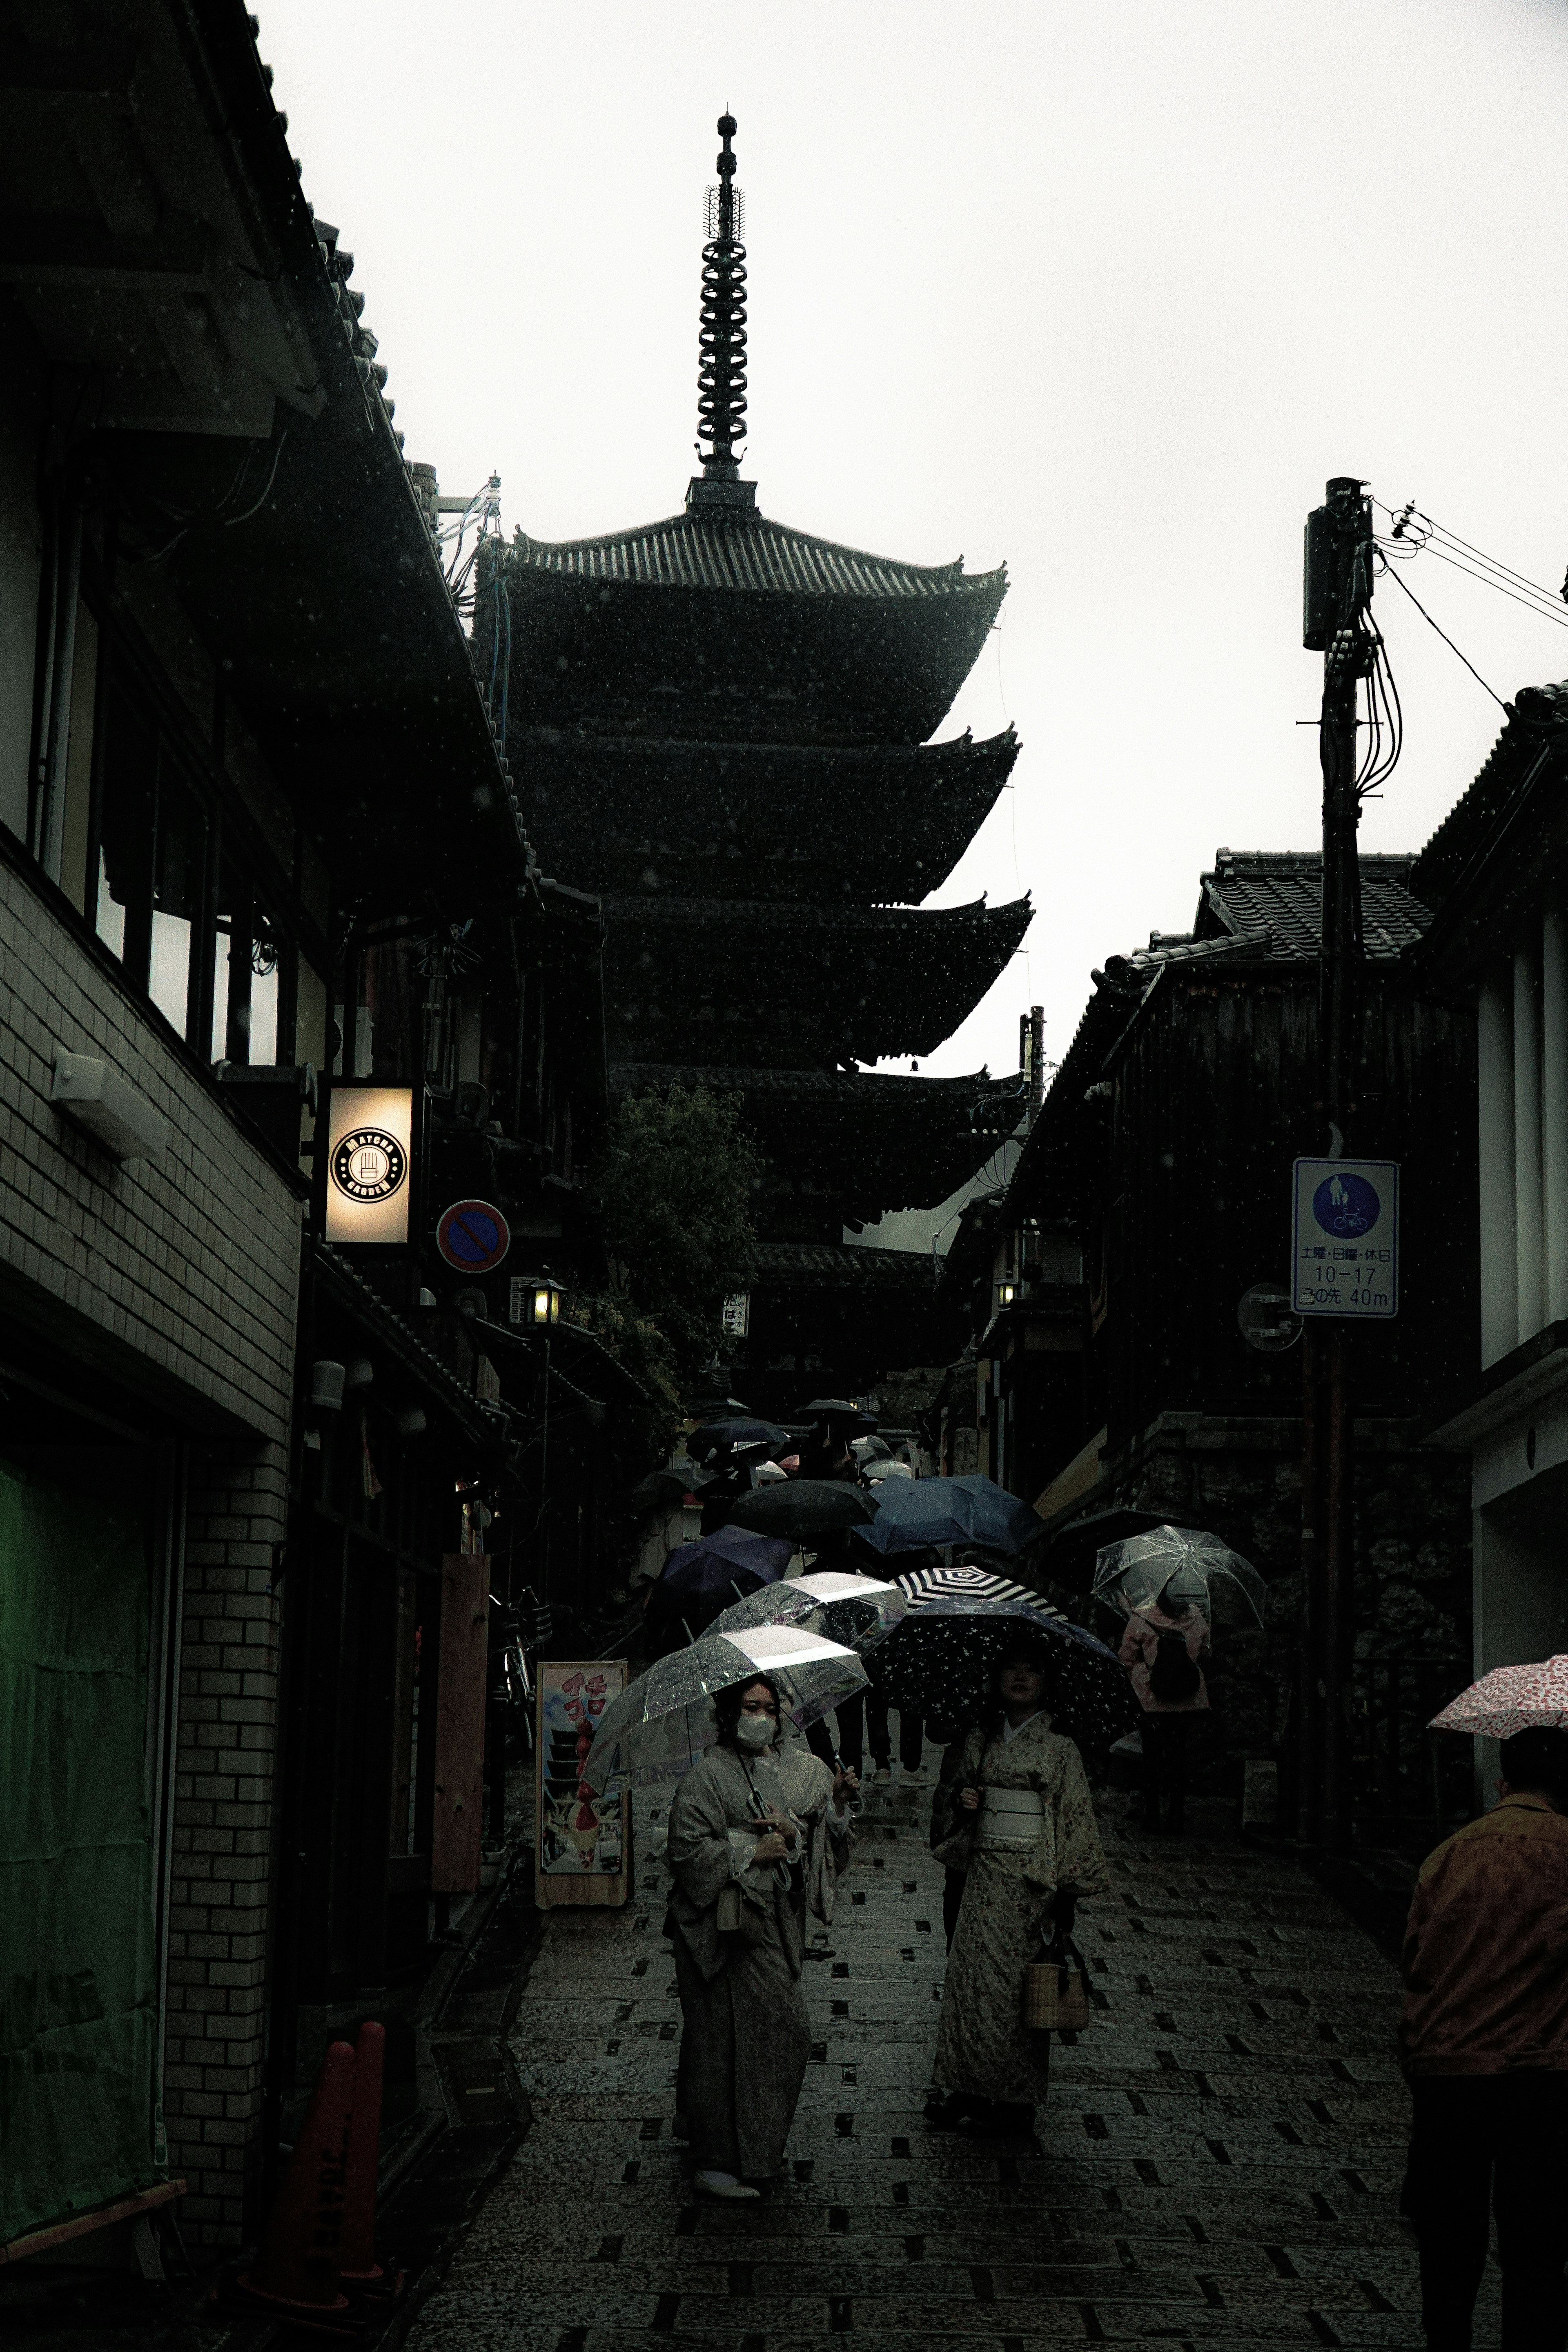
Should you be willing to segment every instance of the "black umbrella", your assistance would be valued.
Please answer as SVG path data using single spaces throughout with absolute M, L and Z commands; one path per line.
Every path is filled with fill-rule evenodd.
M 835 1481 L 793 1480 L 761 1487 L 739 1499 L 730 1516 L 731 1524 L 763 1534 L 787 1537 L 797 1543 L 814 1535 L 868 1524 L 876 1516 L 877 1506 L 861 1488 Z
M 632 1508 L 640 1514 L 650 1514 L 658 1510 L 672 1508 L 682 1501 L 687 1492 L 691 1491 L 684 1474 L 668 1469 L 660 1469 L 649 1473 L 630 1490 L 628 1499 Z
M 722 1448 L 766 1447 L 770 1451 L 788 1443 L 788 1432 L 770 1422 L 749 1416 L 731 1416 L 712 1421 L 694 1430 L 688 1444 L 694 1454 L 705 1455 Z
M 878 1651 L 876 1680 L 894 1706 L 954 1725 L 973 1722 L 984 1711 L 994 1669 L 1023 1633 L 1044 1637 L 1050 1655 L 1052 1686 L 1047 1699 L 1053 1727 L 1089 1748 L 1107 1746 L 1139 1720 L 1140 1710 L 1115 1653 L 1038 1597 L 994 1597 L 978 1589 L 948 1593 L 921 1580 L 902 1622 Z M 918 1580 L 909 1577 L 897 1580 L 906 1591 Z

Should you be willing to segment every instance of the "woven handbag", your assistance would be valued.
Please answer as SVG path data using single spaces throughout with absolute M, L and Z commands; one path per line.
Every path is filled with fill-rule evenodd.
M 1087 1969 L 1081 1954 L 1069 1939 L 1042 1951 L 1039 1958 L 1025 1966 L 1020 2021 L 1030 2031 L 1079 2031 L 1089 2026 L 1091 2015 Z

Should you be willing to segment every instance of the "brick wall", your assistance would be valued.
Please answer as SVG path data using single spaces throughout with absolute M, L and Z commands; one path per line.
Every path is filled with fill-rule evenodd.
M 289 1186 L 99 959 L 7 857 L 0 860 L 0 1305 L 43 1333 L 51 1348 L 155 1402 L 191 1433 L 170 1900 L 164 2092 L 171 2168 L 189 2179 L 184 2226 L 200 2243 L 235 2243 L 256 2220 L 245 2199 L 258 2165 L 268 1856 L 277 1724 L 279 1604 L 271 1593 L 277 1543 L 285 1535 L 287 1451 L 298 1304 L 300 1206 Z M 115 1162 L 60 1117 L 49 1101 L 55 1047 L 101 1055 L 171 1121 L 174 1141 L 162 1161 Z
M 82 1347 L 139 1385 L 152 1384 L 175 1411 L 203 1405 L 276 1444 L 286 1443 L 298 1294 L 300 1205 L 272 1167 L 86 946 L 10 861 L 0 858 L 0 1257 L 14 1300 L 47 1312 L 53 1344 Z M 49 1101 L 56 1047 L 102 1057 L 172 1122 L 173 1140 L 162 1161 L 116 1162 L 66 1120 Z
M 189 2180 L 182 2224 L 205 2244 L 231 2244 L 256 2231 L 255 2190 L 260 2151 L 268 1878 L 272 1815 L 280 1603 L 273 1594 L 274 1544 L 285 1532 L 286 1460 L 279 1448 L 210 1448 L 193 1453 L 189 1477 L 181 1688 L 170 1908 L 164 2094 L 171 2167 Z

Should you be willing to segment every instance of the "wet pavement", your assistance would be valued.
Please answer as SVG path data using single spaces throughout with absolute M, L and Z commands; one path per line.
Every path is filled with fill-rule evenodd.
M 816 2042 L 790 2146 L 791 2178 L 765 2204 L 735 2210 L 698 2202 L 670 2124 L 679 2021 L 669 1948 L 659 1931 L 668 1875 L 649 1855 L 665 1796 L 640 1797 L 637 1901 L 624 1913 L 555 1911 L 523 1990 L 510 2045 L 535 2120 L 408 2337 L 416 2352 L 816 2351 L 848 2336 L 904 2351 L 1025 2352 L 1066 2343 L 1418 2347 L 1414 2243 L 1396 2210 L 1407 2108 L 1393 2055 L 1397 1982 L 1378 1948 L 1293 1862 L 1231 1834 L 1229 1809 L 1199 1807 L 1195 1834 L 1180 1841 L 1142 1834 L 1120 1795 L 1103 1800 L 1102 1822 L 1116 1893 L 1079 1913 L 1098 2004 L 1091 2030 L 1059 2041 L 1036 2152 L 1005 2153 L 928 2130 L 921 2117 L 944 1964 L 941 1873 L 925 1844 L 930 1789 L 872 1793 L 832 1931 L 805 1971 Z M 1495 2293 L 1489 2279 L 1476 2343 L 1496 2343 Z

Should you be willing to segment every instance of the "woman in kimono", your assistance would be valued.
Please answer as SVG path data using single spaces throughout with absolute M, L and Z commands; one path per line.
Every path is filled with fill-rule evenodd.
M 853 1772 L 835 1772 L 798 1744 L 780 1745 L 780 1702 L 771 1679 L 761 1677 L 716 1696 L 719 1739 L 678 1785 L 669 1808 L 668 1853 L 674 1882 L 665 1927 L 673 1942 L 683 2021 L 676 2107 L 688 2130 L 700 2189 L 717 2199 L 752 2199 L 760 2192 L 751 2183 L 778 2176 L 809 2056 L 811 2035 L 802 1981 L 806 1913 L 830 1923 L 835 1879 L 847 1863 L 852 1843 L 847 1802 L 858 1784 Z
M 1048 1653 L 1026 1635 L 996 1669 L 992 1713 L 946 1753 L 932 1808 L 931 1846 L 939 1861 L 966 1874 L 949 1958 L 933 2071 L 938 2092 L 925 2111 L 933 2126 L 1027 2136 L 1047 2096 L 1049 2039 L 1021 2023 L 1024 1969 L 1040 1946 L 1044 1927 L 1070 1935 L 1078 1898 L 1109 1891 L 1110 1882 L 1081 1759 L 1075 1743 L 1052 1732 L 1046 1703 L 1049 1679 Z

